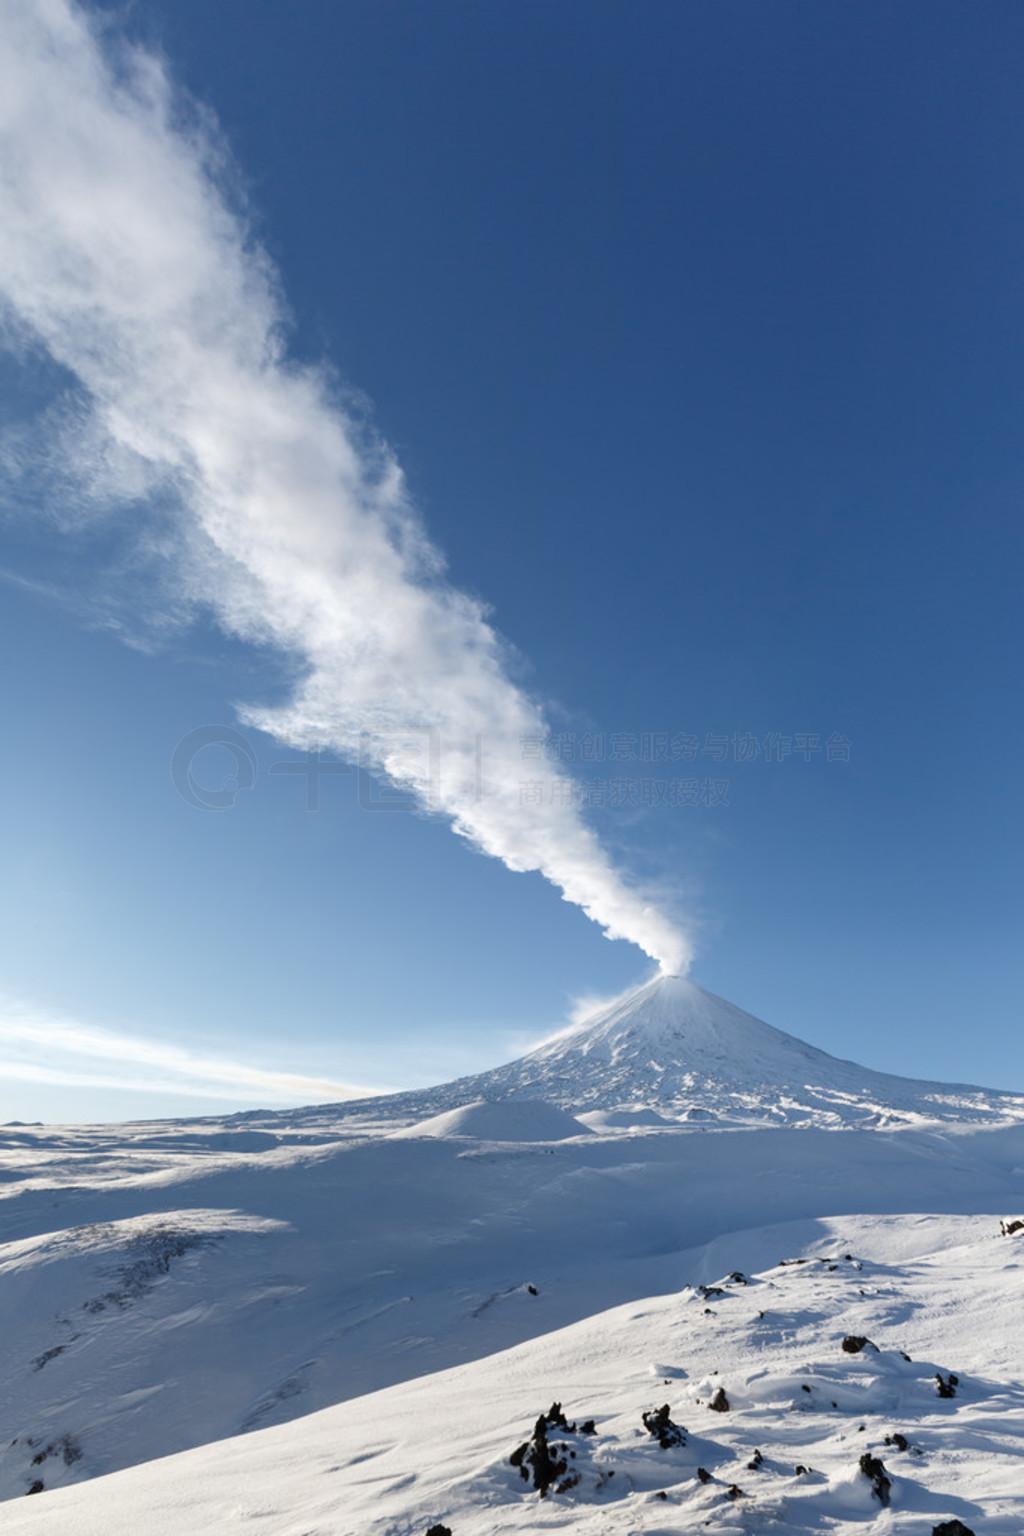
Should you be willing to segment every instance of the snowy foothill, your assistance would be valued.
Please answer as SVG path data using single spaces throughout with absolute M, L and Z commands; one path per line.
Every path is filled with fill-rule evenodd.
M 481 1099 L 453 1110 L 446 1111 L 394 1133 L 399 1138 L 432 1137 L 465 1137 L 496 1142 L 540 1142 L 557 1141 L 586 1133 L 590 1128 L 565 1111 L 542 1100 L 521 1099 L 493 1100 Z
M 275 1536 L 422 1536 L 436 1525 L 462 1536 L 505 1531 L 859 1531 L 930 1533 L 945 1522 L 1000 1536 L 1024 1530 L 1024 1384 L 1015 1337 L 1024 1294 L 1024 1234 L 1000 1230 L 1024 1209 L 1024 1100 L 1014 1095 L 900 1079 L 835 1060 L 680 979 L 662 978 L 508 1067 L 421 1093 L 285 1113 L 102 1127 L 2 1127 L 0 1289 L 9 1344 L 0 1392 L 0 1484 L 7 1530 L 105 1536 L 261 1529 Z

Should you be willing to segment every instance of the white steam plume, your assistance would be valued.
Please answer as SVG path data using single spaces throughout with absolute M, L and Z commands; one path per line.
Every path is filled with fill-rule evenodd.
M 164 519 L 173 504 L 175 579 L 233 635 L 278 647 L 301 662 L 304 679 L 286 709 L 249 712 L 247 719 L 291 744 L 324 745 L 364 762 L 451 819 L 455 830 L 514 870 L 538 870 L 614 938 L 629 939 L 671 972 L 686 968 L 690 946 L 677 927 L 620 876 L 573 804 L 520 805 L 521 738 L 546 734 L 541 710 L 506 676 L 500 643 L 478 603 L 442 582 L 440 557 L 419 530 L 391 455 L 367 442 L 333 398 L 326 376 L 286 358 L 275 272 L 217 186 L 224 162 L 210 130 L 187 118 L 158 59 L 100 31 L 100 23 L 67 0 L 6 0 L 0 56 L 0 292 L 9 332 L 42 347 L 77 381 L 76 430 L 62 434 L 60 474 L 101 505 L 129 499 Z

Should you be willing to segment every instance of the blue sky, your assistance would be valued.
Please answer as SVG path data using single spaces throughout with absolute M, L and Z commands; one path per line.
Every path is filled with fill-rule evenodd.
M 163 53 L 171 78 L 220 124 L 216 185 L 277 269 L 274 303 L 288 313 L 287 358 L 329 370 L 319 398 L 365 421 L 349 438 L 375 464 L 365 422 L 390 446 L 452 588 L 487 606 L 507 690 L 539 703 L 621 888 L 599 871 L 605 914 L 634 889 L 693 944 L 700 984 L 832 1052 L 900 1073 L 1022 1086 L 1019 799 L 1021 212 L 1023 15 L 1014 4 L 488 4 L 206 5 L 140 0 L 111 30 Z M 313 654 L 262 631 L 221 568 L 178 538 L 191 490 L 116 462 L 87 431 L 58 315 L 45 345 L 25 330 L 31 272 L 12 301 L 20 320 L 0 374 L 5 420 L 2 536 L 6 846 L 0 973 L 8 1035 L 0 1117 L 82 1119 L 303 1102 L 346 1085 L 405 1086 L 491 1065 L 563 1023 L 575 998 L 618 991 L 652 971 L 635 943 L 612 941 L 538 873 L 514 873 L 359 770 L 323 777 L 316 811 L 306 810 L 303 751 L 294 704 Z M 176 793 L 169 767 L 178 743 L 207 724 L 241 731 L 259 771 L 224 811 L 199 810 Z M 152 212 L 129 189 L 111 217 L 155 221 L 171 247 L 183 207 L 151 174 Z M 562 782 L 529 733 L 505 778 L 549 802 Z M 213 396 L 203 412 L 204 452 L 226 454 L 233 427 Z M 236 766 L 224 747 L 206 746 L 193 762 L 197 781 L 214 788 Z M 195 116 L 178 105 L 164 137 L 197 133 Z M 516 818 L 485 830 L 516 856 Z M 111 198 L 118 150 L 96 177 Z

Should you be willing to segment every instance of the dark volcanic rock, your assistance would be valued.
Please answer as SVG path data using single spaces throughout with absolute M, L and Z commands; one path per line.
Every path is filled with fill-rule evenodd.
M 678 1446 L 685 1446 L 687 1442 L 685 1428 L 674 1423 L 670 1416 L 669 1405 L 665 1404 L 660 1409 L 642 1413 L 642 1422 L 652 1437 L 656 1438 L 662 1450 Z
M 548 1429 L 559 1428 L 568 1433 L 574 1433 L 576 1428 L 575 1423 L 569 1424 L 565 1416 L 560 1402 L 555 1401 L 543 1417 Z
M 868 1347 L 878 1353 L 877 1346 L 870 1340 L 864 1336 L 849 1335 L 844 1338 L 842 1342 L 843 1351 L 850 1354 L 858 1354 Z
M 81 1448 L 68 1436 L 63 1436 L 60 1440 L 50 1443 L 32 1457 L 32 1466 L 40 1465 L 51 1457 L 61 1456 L 66 1466 L 71 1466 L 81 1459 L 83 1454 Z
M 958 1519 L 943 1522 L 933 1527 L 932 1536 L 974 1536 L 974 1532 Z
M 539 1416 L 530 1439 L 519 1446 L 509 1457 L 510 1464 L 518 1469 L 523 1479 L 529 1481 L 532 1473 L 533 1486 L 543 1499 L 553 1486 L 556 1493 L 564 1492 L 578 1483 L 579 1473 L 569 1469 L 568 1461 L 577 1454 L 563 1443 L 552 1445 L 547 1437 L 552 1429 L 571 1436 L 577 1433 L 576 1424 L 567 1421 L 560 1403 L 555 1401 L 547 1413 Z M 582 1430 L 593 1434 L 593 1420 Z
M 859 1464 L 861 1473 L 870 1480 L 873 1493 L 883 1505 L 889 1505 L 891 1486 L 891 1481 L 880 1459 L 865 1453 L 860 1457 Z
M 730 1411 L 730 1404 L 723 1387 L 718 1387 L 709 1402 L 708 1406 L 711 1411 L 720 1412 L 726 1412 Z

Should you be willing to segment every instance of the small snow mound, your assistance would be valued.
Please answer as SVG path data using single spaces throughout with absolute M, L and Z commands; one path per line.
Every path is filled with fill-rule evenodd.
M 498 1100 L 478 1100 L 432 1117 L 395 1133 L 396 1138 L 432 1137 L 437 1138 L 459 1137 L 508 1142 L 543 1142 L 561 1140 L 589 1133 L 588 1128 L 566 1111 L 539 1099 Z

